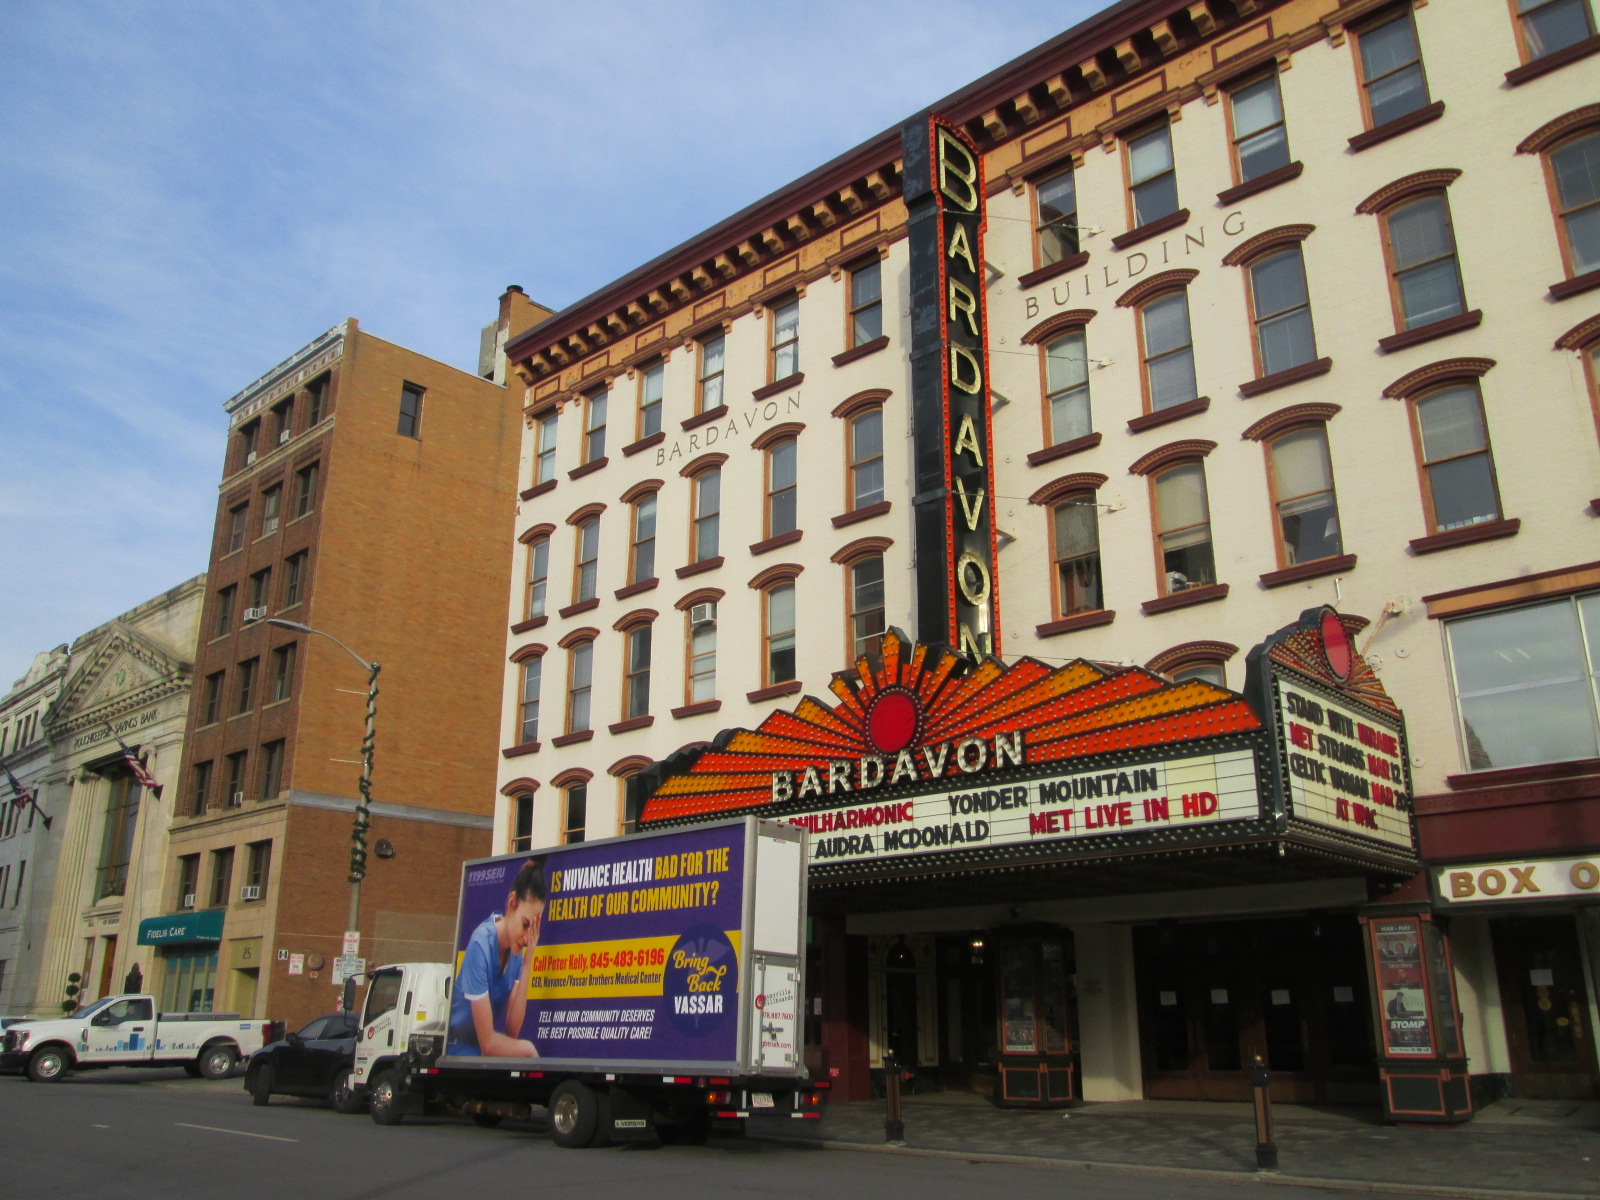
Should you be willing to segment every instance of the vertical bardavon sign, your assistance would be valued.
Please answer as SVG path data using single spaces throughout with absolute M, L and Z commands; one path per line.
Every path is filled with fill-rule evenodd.
M 943 643 L 972 662 L 1001 652 L 995 534 L 992 516 L 993 478 L 984 290 L 984 186 L 980 153 L 960 130 L 924 113 L 903 127 L 904 197 L 908 212 L 912 338 L 911 346 L 918 635 L 923 643 Z

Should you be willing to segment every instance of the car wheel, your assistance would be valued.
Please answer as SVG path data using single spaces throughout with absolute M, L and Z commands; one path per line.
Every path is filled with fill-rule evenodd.
M 342 1069 L 335 1075 L 330 1092 L 330 1100 L 335 1112 L 346 1115 L 352 1115 L 360 1112 L 366 1106 L 366 1097 L 355 1089 L 353 1083 L 353 1070 L 347 1067 Z
M 275 1073 L 273 1066 L 269 1063 L 261 1066 L 254 1072 L 249 1081 L 249 1089 L 254 1106 L 266 1106 L 271 1096 Z
M 400 1109 L 396 1092 L 396 1078 L 393 1071 L 385 1070 L 372 1079 L 369 1086 L 370 1098 L 370 1115 L 375 1123 L 388 1126 L 397 1125 L 402 1122 L 404 1114 Z
M 472 1122 L 480 1128 L 491 1129 L 498 1128 L 504 1118 L 501 1114 L 480 1112 L 472 1114 Z
M 575 1081 L 569 1080 L 560 1084 L 552 1094 L 548 1106 L 551 1137 L 557 1146 L 563 1148 L 586 1148 L 593 1138 L 598 1120 L 598 1101 L 593 1089 Z
M 64 1050 L 56 1047 L 42 1047 L 34 1052 L 28 1061 L 26 1069 L 27 1075 L 30 1080 L 37 1083 L 56 1082 L 69 1070 L 70 1062 Z
M 217 1080 L 225 1078 L 230 1074 L 237 1060 L 236 1052 L 231 1045 L 220 1044 L 205 1048 L 199 1060 L 198 1067 L 200 1075 L 209 1080 Z

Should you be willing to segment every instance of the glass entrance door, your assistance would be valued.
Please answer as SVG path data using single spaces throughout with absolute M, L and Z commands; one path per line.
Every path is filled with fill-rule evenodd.
M 1589 1025 L 1589 1000 L 1573 917 L 1566 915 L 1497 920 L 1493 924 L 1493 941 L 1515 1089 L 1519 1096 L 1568 1099 L 1596 1097 L 1596 1058 Z

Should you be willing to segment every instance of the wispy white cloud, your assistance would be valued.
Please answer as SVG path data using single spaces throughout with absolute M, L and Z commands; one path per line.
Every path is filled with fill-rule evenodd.
M 475 363 L 477 333 L 507 283 L 559 308 L 1062 30 L 1099 6 L 1055 0 L 810 0 L 557 3 L 552 0 L 360 0 L 332 5 L 301 0 L 83 0 L 77 3 L 0 5 L 0 40 L 8 55 L 0 94 L 0 530 L 8 581 L 0 606 L 0 689 L 22 673 L 37 650 L 62 642 L 205 568 L 223 446 L 222 400 L 346 315 L 379 335 L 463 367 Z

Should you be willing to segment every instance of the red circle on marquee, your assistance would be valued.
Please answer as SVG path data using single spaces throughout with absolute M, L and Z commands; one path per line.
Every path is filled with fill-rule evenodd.
M 875 748 L 885 753 L 896 753 L 911 744 L 917 730 L 919 713 L 912 695 L 902 691 L 886 691 L 876 698 L 868 714 L 868 737 Z
M 1353 669 L 1354 661 L 1354 651 L 1347 632 L 1337 613 L 1330 609 L 1323 612 L 1321 619 L 1321 632 L 1323 640 L 1325 657 L 1332 674 L 1341 681 L 1347 681 Z

